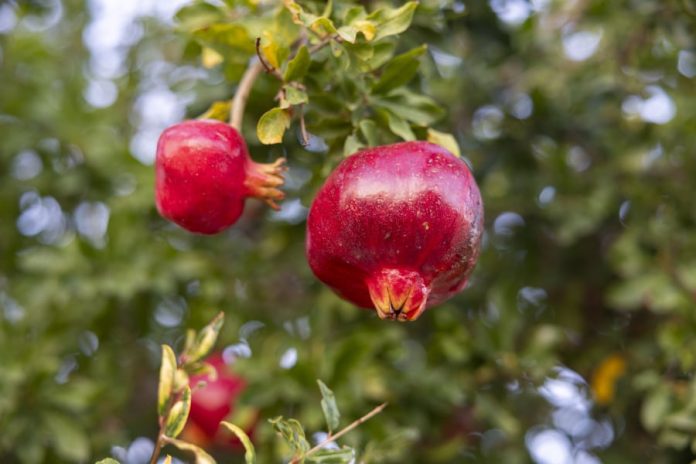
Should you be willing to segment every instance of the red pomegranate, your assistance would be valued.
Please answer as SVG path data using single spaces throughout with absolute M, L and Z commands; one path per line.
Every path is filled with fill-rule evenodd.
M 222 122 L 210 120 L 190 120 L 171 126 L 162 133 L 158 142 L 156 158 L 156 204 L 161 215 L 190 231 L 203 234 L 214 234 L 234 224 L 242 213 L 246 197 L 255 197 L 263 200 L 274 209 L 278 209 L 275 202 L 284 199 L 284 194 L 276 188 L 283 184 L 283 158 L 271 164 L 259 164 L 250 159 L 245 141 L 235 129 Z
M 477 184 L 465 163 L 440 146 L 428 142 L 414 141 L 367 149 L 347 158 L 333 171 L 317 194 L 310 209 L 307 226 L 306 251 L 309 264 L 316 276 L 344 298 L 364 308 L 375 307 L 380 318 L 404 321 L 417 319 L 424 310 L 448 299 L 463 289 L 478 257 L 483 226 L 483 207 Z
M 232 446 L 236 448 L 241 446 L 239 440 L 220 430 L 220 423 L 224 420 L 230 420 L 230 415 L 234 412 L 236 399 L 246 389 L 246 382 L 240 377 L 234 374 L 230 366 L 226 364 L 221 353 L 209 357 L 206 362 L 214 367 L 217 373 L 217 378 L 213 380 L 206 375 L 191 376 L 189 383 L 192 390 L 191 405 L 188 421 L 184 430 L 182 438 L 195 444 L 205 447 L 211 444 L 226 447 Z M 251 434 L 256 418 L 254 413 L 245 424 L 237 424 Z M 197 387 L 201 381 L 205 381 L 205 386 L 201 388 Z

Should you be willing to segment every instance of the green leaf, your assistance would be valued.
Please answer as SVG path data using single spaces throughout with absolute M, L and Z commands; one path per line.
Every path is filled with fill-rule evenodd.
M 427 49 L 427 45 L 423 45 L 395 57 L 387 63 L 378 81 L 374 84 L 372 89 L 373 93 L 386 93 L 409 82 L 416 74 L 420 63 L 419 58 L 424 54 Z
M 337 33 L 337 29 L 333 23 L 329 18 L 325 17 L 319 17 L 311 23 L 309 27 L 311 30 L 321 37 L 332 35 Z
M 365 146 L 359 138 L 357 134 L 350 134 L 346 139 L 344 143 L 344 156 L 349 156 L 354 154 L 358 151 Z
M 224 313 L 220 312 L 214 317 L 212 321 L 203 328 L 198 334 L 192 346 L 189 351 L 185 353 L 185 360 L 186 364 L 196 362 L 206 357 L 213 349 L 218 337 L 220 331 L 224 322 Z
M 359 126 L 360 130 L 364 137 L 367 142 L 368 146 L 375 146 L 379 145 L 379 137 L 378 130 L 376 122 L 370 119 L 364 119 L 360 121 Z
M 355 453 L 353 449 L 348 447 L 344 447 L 340 449 L 323 449 L 311 454 L 312 455 L 307 456 L 306 460 L 311 463 L 324 464 L 347 464 L 353 461 L 355 457 Z
M 203 2 L 198 2 L 193 4 L 185 6 L 176 13 L 175 18 L 181 30 L 190 31 L 202 28 L 211 24 L 222 21 L 225 15 L 223 11 L 219 7 Z
M 158 400 L 158 413 L 160 417 L 164 416 L 169 406 L 174 388 L 175 374 L 177 367 L 176 357 L 172 349 L 167 345 L 162 345 L 162 356 L 159 379 Z
M 295 87 L 291 86 L 285 86 L 285 101 L 289 106 L 304 104 L 308 102 L 308 97 L 306 92 Z
M 378 110 L 378 114 L 386 119 L 389 130 L 396 135 L 407 141 L 411 141 L 416 139 L 416 137 L 407 121 L 388 110 Z
M 168 416 L 165 428 L 165 434 L 172 438 L 176 438 L 181 433 L 187 421 L 191 405 L 191 389 L 187 384 L 183 390 L 181 398 L 172 407 Z
M 671 408 L 671 401 L 669 389 L 661 386 L 649 394 L 645 400 L 641 409 L 641 421 L 646 430 L 653 432 L 659 428 L 669 413 Z
M 441 132 L 431 128 L 429 128 L 427 132 L 427 140 L 432 143 L 439 145 L 446 149 L 454 155 L 461 158 L 461 152 L 458 144 L 455 137 L 452 134 Z
M 291 121 L 291 117 L 288 111 L 278 107 L 270 110 L 263 114 L 259 120 L 257 126 L 257 135 L 262 144 L 272 144 L 281 143 L 283 136 Z
M 96 462 L 95 464 L 120 464 L 119 461 L 116 460 L 112 458 L 105 458 L 101 460 Z
M 275 429 L 296 454 L 303 454 L 310 449 L 310 445 L 306 439 L 304 430 L 301 424 L 296 419 L 283 419 L 283 416 L 268 420 Z
M 321 380 L 317 380 L 322 396 L 321 406 L 328 428 L 330 434 L 339 427 L 340 414 L 333 391 L 328 388 Z
M 236 52 L 242 52 L 247 55 L 255 54 L 255 42 L 245 27 L 240 24 L 226 23 L 216 23 L 209 26 L 193 31 L 192 36 L 204 45 L 210 46 L 221 51 L 225 50 Z
M 421 126 L 428 126 L 440 119 L 444 114 L 443 110 L 435 101 L 428 97 L 423 95 L 417 94 L 405 88 L 400 88 L 392 91 L 389 95 L 384 97 L 374 98 L 375 106 L 386 108 L 396 115 L 402 118 Z
M 193 454 L 195 458 L 195 464 L 216 464 L 216 462 L 212 456 L 211 456 L 198 446 L 176 439 L 168 437 L 165 437 L 165 442 L 174 446 L 180 450 L 189 452 Z
M 255 464 L 256 458 L 255 449 L 248 435 L 239 427 L 235 425 L 224 421 L 220 424 L 232 433 L 237 436 L 242 443 L 245 449 L 245 460 L 246 464 Z
M 90 451 L 90 445 L 88 436 L 85 430 L 78 426 L 74 418 L 61 414 L 50 413 L 43 416 L 43 419 L 46 426 L 46 430 L 51 438 L 55 452 L 63 459 L 67 461 L 83 461 L 88 458 Z
M 398 34 L 405 31 L 410 26 L 415 10 L 418 5 L 418 1 L 411 1 L 398 8 L 380 8 L 369 15 L 367 19 L 375 24 L 376 28 L 376 34 L 373 40 L 379 40 L 386 37 Z
M 311 63 L 310 55 L 307 47 L 304 45 L 299 49 L 294 57 L 288 62 L 286 70 L 284 74 L 284 81 L 289 82 L 299 80 L 305 76 Z

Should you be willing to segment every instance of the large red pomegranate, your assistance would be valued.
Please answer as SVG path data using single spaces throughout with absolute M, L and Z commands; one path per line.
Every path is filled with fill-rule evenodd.
M 319 191 L 310 209 L 307 226 L 306 251 L 309 264 L 316 276 L 344 298 L 364 308 L 374 307 L 381 319 L 414 320 L 427 308 L 445 301 L 463 289 L 478 257 L 483 226 L 483 207 L 477 184 L 466 164 L 442 147 L 428 142 L 414 141 L 367 149 L 347 158 L 333 171 Z
M 162 133 L 158 142 L 156 158 L 156 204 L 161 215 L 190 231 L 203 234 L 214 234 L 230 226 L 237 221 L 243 210 L 246 197 L 255 197 L 263 200 L 274 209 L 278 208 L 275 202 L 285 197 L 277 187 L 283 184 L 283 158 L 271 164 L 259 164 L 250 159 L 245 141 L 235 129 L 222 122 L 210 120 L 190 120 L 171 126 Z
M 188 441 L 204 447 L 212 445 L 237 448 L 242 446 L 239 440 L 220 429 L 220 423 L 224 420 L 228 420 L 238 405 L 235 404 L 238 397 L 246 387 L 246 381 L 234 373 L 229 365 L 225 361 L 220 352 L 211 356 L 205 361 L 217 371 L 217 377 L 213 379 L 206 375 L 191 376 L 189 383 L 192 390 L 191 405 L 188 421 L 183 432 L 183 438 Z M 246 423 L 238 423 L 250 436 L 257 418 L 256 413 L 252 411 L 250 417 L 245 417 Z M 199 382 L 205 382 L 205 386 L 199 389 Z

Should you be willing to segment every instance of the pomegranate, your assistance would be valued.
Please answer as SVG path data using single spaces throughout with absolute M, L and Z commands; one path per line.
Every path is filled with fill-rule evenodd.
M 210 120 L 190 120 L 171 126 L 162 133 L 158 141 L 156 159 L 156 204 L 161 215 L 190 231 L 203 234 L 215 234 L 235 223 L 243 211 L 245 198 L 250 196 L 264 200 L 271 208 L 278 209 L 276 202 L 283 199 L 284 195 L 277 187 L 283 184 L 283 158 L 271 164 L 259 164 L 250 159 L 246 143 L 237 130 L 222 122 Z
M 306 251 L 309 264 L 315 275 L 345 299 L 365 308 L 375 308 L 380 318 L 403 321 L 417 319 L 425 310 L 450 298 L 463 289 L 478 259 L 483 223 L 483 207 L 477 184 L 466 164 L 442 147 L 428 142 L 414 141 L 366 149 L 345 159 L 329 176 L 312 203 L 307 222 Z
M 224 420 L 229 420 L 230 416 L 235 409 L 236 398 L 247 388 L 244 379 L 234 374 L 230 366 L 226 364 L 220 352 L 209 357 L 206 362 L 214 367 L 217 373 L 217 379 L 212 379 L 205 375 L 192 376 L 189 382 L 192 392 L 190 413 L 182 438 L 192 443 L 205 447 L 211 444 L 224 447 L 241 448 L 241 441 L 220 429 L 220 423 Z M 246 423 L 236 425 L 246 429 L 247 434 L 252 435 L 254 425 L 257 419 L 256 413 L 252 412 L 251 417 L 246 417 Z M 198 386 L 201 381 L 207 382 L 204 387 L 200 388 Z

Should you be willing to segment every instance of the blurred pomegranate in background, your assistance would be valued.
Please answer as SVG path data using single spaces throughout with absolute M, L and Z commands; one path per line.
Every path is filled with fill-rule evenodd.
M 257 422 L 258 414 L 254 408 L 246 408 L 237 404 L 238 397 L 246 389 L 246 381 L 241 377 L 235 374 L 222 353 L 217 353 L 210 356 L 205 362 L 213 366 L 217 373 L 217 378 L 203 374 L 191 377 L 189 383 L 192 390 L 191 408 L 188 421 L 181 438 L 204 448 L 214 447 L 240 450 L 244 447 L 237 438 L 220 427 L 220 423 L 225 420 L 231 421 L 243 429 L 253 440 L 253 431 Z M 205 382 L 205 386 L 199 387 L 200 382 Z

